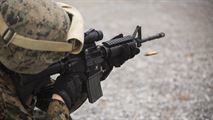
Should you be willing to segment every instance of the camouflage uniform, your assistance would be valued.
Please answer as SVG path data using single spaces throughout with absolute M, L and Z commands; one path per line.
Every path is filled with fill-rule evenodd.
M 54 3 L 50 0 L 1 0 L 0 3 L 0 64 L 2 64 L 12 71 L 19 73 L 28 74 L 35 74 L 40 72 L 45 69 L 50 65 L 66 57 L 66 53 L 77 54 L 82 50 L 83 44 L 83 27 L 82 19 L 79 13 L 74 8 L 62 3 Z M 30 109 L 26 109 L 22 104 L 16 92 L 14 85 L 9 76 L 0 70 L 1 71 L 0 78 L 0 120 L 21 120 L 42 119 L 46 120 L 50 119 L 57 120 L 65 120 L 69 119 L 69 111 L 66 105 L 60 101 L 54 100 L 51 101 L 48 108 L 47 113 L 40 112 L 36 112 Z M 34 114 L 39 114 L 41 113 L 44 115 L 38 115 L 34 116 Z M 9 40 L 8 38 L 7 34 L 9 34 Z
M 5 75 L 0 75 L 0 120 L 42 120 L 68 120 L 69 118 L 69 111 L 65 104 L 61 102 L 56 100 L 52 100 L 49 105 L 49 107 L 47 113 L 46 112 L 36 111 L 31 110 L 33 109 L 26 108 L 23 106 L 18 97 L 16 93 L 15 88 L 9 77 L 9 76 Z

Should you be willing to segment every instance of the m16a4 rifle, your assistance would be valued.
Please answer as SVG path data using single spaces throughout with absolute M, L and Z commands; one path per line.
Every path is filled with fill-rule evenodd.
M 79 107 L 82 105 L 87 98 L 91 104 L 95 102 L 103 95 L 101 85 L 101 81 L 106 79 L 114 67 L 120 67 L 121 64 L 116 65 L 112 64 L 113 59 L 118 58 L 125 48 L 125 46 L 138 48 L 142 46 L 142 43 L 161 38 L 165 36 L 164 32 L 146 38 L 142 38 L 142 34 L 141 27 L 137 26 L 133 34 L 133 35 L 124 36 L 123 34 L 120 34 L 108 41 L 102 42 L 102 45 L 97 45 L 97 42 L 103 39 L 103 35 L 102 31 L 98 31 L 94 29 L 92 29 L 85 33 L 85 42 L 84 47 L 82 51 L 79 55 L 69 55 L 63 60 L 52 65 L 47 69 L 40 73 L 36 75 L 23 75 L 22 78 L 27 80 L 34 79 L 39 79 L 48 78 L 45 76 L 50 76 L 58 73 L 62 74 L 68 71 L 74 72 L 79 71 L 84 71 L 87 77 L 86 81 L 84 83 L 84 87 L 85 89 L 82 95 L 79 99 L 79 101 L 73 104 L 71 112 L 75 111 Z M 51 86 L 47 86 L 41 89 L 39 93 L 37 94 L 38 98 L 37 107 L 42 108 L 40 109 L 44 109 L 48 106 L 43 106 L 48 104 L 48 99 L 51 99 L 52 92 L 54 88 L 54 84 L 49 85 Z M 134 56 L 128 57 L 130 58 L 125 58 L 124 62 L 134 57 Z M 30 90 L 27 94 L 25 90 L 23 96 L 27 96 L 30 92 Z M 79 60 L 84 61 L 83 63 L 78 63 Z M 48 84 L 45 80 L 43 84 Z
M 123 45 L 125 44 L 129 46 L 138 47 L 138 48 L 142 46 L 142 42 L 143 43 L 161 38 L 165 36 L 165 33 L 160 33 L 146 38 L 142 38 L 142 35 L 141 26 L 137 26 L 133 34 L 134 35 L 123 36 L 123 34 L 120 34 L 115 37 L 111 40 L 103 42 L 102 45 L 96 45 L 96 42 L 102 40 L 103 38 L 103 34 L 101 31 L 97 31 L 93 29 L 85 33 L 85 43 L 84 54 L 86 62 L 87 68 L 88 77 L 87 86 L 87 90 L 89 102 L 93 103 L 97 100 L 103 95 L 102 92 L 100 81 L 106 79 L 113 67 L 121 67 L 119 66 L 112 66 L 104 65 L 107 61 L 109 65 L 111 60 L 116 57 L 117 57 L 121 54 Z

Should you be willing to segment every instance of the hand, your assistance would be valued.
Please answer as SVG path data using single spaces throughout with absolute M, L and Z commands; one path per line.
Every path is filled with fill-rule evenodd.
M 121 52 L 119 53 L 121 54 L 111 59 L 110 60 L 111 66 L 119 67 L 129 59 L 133 58 L 134 56 L 140 53 L 140 49 L 135 46 L 131 45 L 131 46 L 127 44 L 125 44 L 121 46 L 120 50 Z
M 55 84 L 55 88 L 54 93 L 57 94 L 62 97 L 65 103 L 70 110 L 71 108 L 71 107 L 78 99 L 81 95 L 82 93 L 83 80 L 84 80 L 86 76 L 82 73 L 65 73 L 67 74 L 63 74 L 58 77 Z

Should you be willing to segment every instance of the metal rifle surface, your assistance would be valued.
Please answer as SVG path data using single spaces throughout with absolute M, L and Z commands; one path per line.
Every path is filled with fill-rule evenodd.
M 139 39 L 139 42 L 142 43 L 154 40 L 159 39 L 163 37 L 165 37 L 165 33 L 161 32 L 162 33 L 159 33 L 155 35 L 142 39 Z

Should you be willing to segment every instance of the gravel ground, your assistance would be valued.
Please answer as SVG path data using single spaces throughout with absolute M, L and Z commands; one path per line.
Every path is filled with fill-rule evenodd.
M 85 19 L 86 29 L 93 28 L 103 30 L 105 34 L 105 41 L 119 33 L 131 34 L 137 25 L 142 25 L 145 36 L 157 33 L 162 31 L 166 33 L 166 38 L 144 44 L 141 50 L 141 54 L 129 61 L 119 69 L 115 69 L 107 80 L 102 83 L 104 95 L 99 101 L 94 104 L 86 103 L 72 115 L 75 120 L 213 120 L 213 0 L 149 0 L 61 0 L 76 6 L 81 12 Z M 146 57 L 142 54 L 150 50 L 156 50 L 160 54 L 150 57 Z

